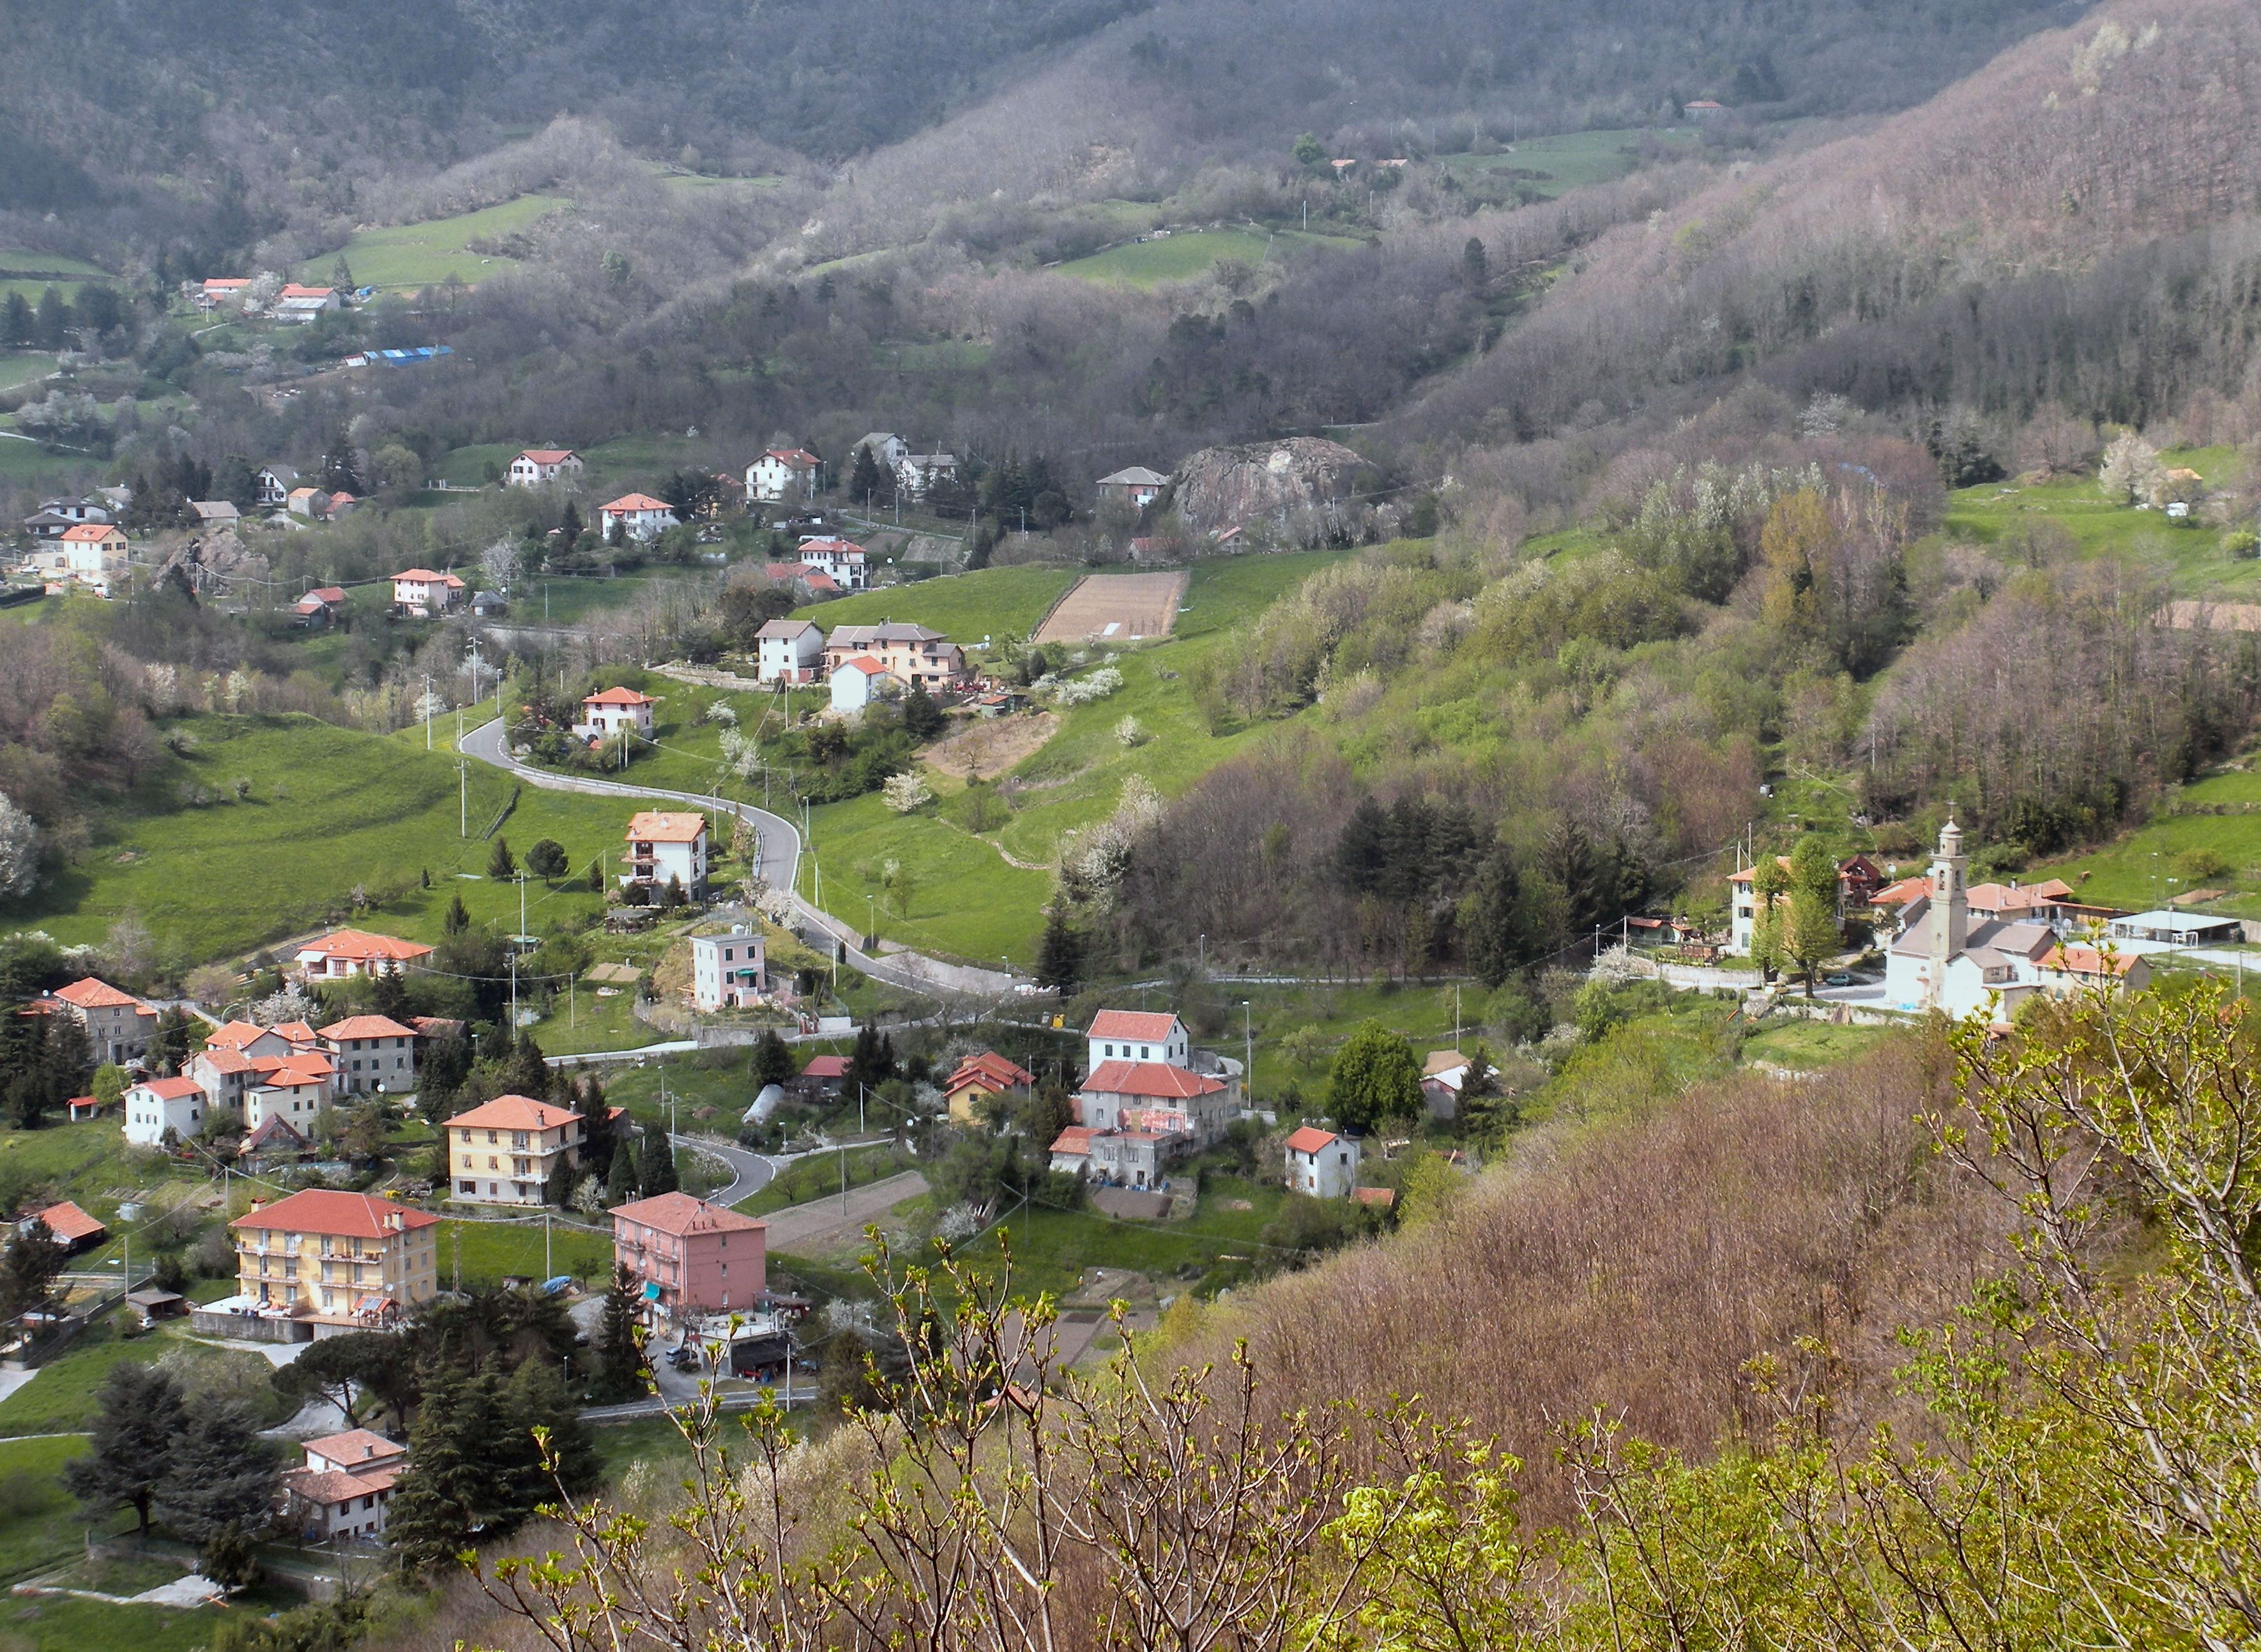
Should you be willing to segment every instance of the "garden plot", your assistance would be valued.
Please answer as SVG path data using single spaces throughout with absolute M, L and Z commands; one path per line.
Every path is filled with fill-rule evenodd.
M 1079 582 L 1056 606 L 1034 639 L 1040 643 L 1124 642 L 1167 637 L 1173 628 L 1188 586 L 1188 574 L 1181 571 L 1170 573 L 1088 576 Z

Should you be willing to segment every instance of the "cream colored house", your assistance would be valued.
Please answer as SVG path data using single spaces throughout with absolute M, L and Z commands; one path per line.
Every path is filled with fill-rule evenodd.
M 238 1258 L 239 1298 L 249 1306 L 341 1327 L 377 1327 L 436 1295 L 436 1230 L 440 1219 L 376 1195 L 310 1188 L 254 1209 L 231 1224 Z
M 567 1108 L 519 1095 L 505 1095 L 446 1121 L 452 1200 L 459 1203 L 537 1205 L 542 1202 L 547 1180 L 561 1155 L 566 1163 L 578 1166 L 585 1134 L 583 1116 Z

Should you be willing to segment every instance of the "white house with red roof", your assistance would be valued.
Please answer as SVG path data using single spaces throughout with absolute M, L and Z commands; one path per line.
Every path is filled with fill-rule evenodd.
M 649 541 L 668 528 L 679 526 L 679 520 L 667 503 L 645 494 L 631 492 L 599 506 L 600 531 L 609 540 L 616 529 L 627 539 Z
M 306 1541 L 377 1542 L 383 1538 L 391 1494 L 409 1458 L 406 1446 L 369 1430 L 356 1428 L 304 1443 L 305 1465 L 285 1472 L 280 1481 L 285 1501 L 284 1524 Z
M 585 1136 L 583 1115 L 568 1107 L 511 1093 L 445 1120 L 451 1200 L 491 1205 L 541 1205 L 549 1176 L 562 1155 L 567 1165 L 578 1166 Z
M 665 889 L 671 882 L 678 883 L 685 895 L 696 898 L 703 890 L 708 867 L 707 821 L 704 814 L 695 812 L 646 811 L 634 815 L 625 833 L 628 869 L 620 880 L 625 887 L 653 891 Z
M 128 568 L 130 543 L 123 530 L 107 522 L 79 522 L 62 531 L 57 540 L 61 567 L 78 583 L 106 597 Z
M 347 592 L 341 587 L 326 586 L 310 589 L 291 607 L 292 624 L 306 628 L 322 628 L 335 623 L 345 613 L 348 599 Z
M 1097 1013 L 1087 1034 L 1087 1067 L 1094 1070 L 1109 1062 L 1165 1062 L 1182 1067 L 1191 1065 L 1190 1035 L 1181 1019 L 1174 1013 L 1104 1010 Z
M 418 1036 L 414 1029 L 380 1014 L 352 1016 L 319 1029 L 320 1047 L 335 1066 L 334 1087 L 342 1093 L 398 1092 L 415 1088 L 415 1048 Z
M 830 709 L 843 713 L 862 712 L 874 701 L 890 698 L 902 690 L 903 683 L 879 661 L 865 654 L 848 658 L 833 668 L 830 677 Z
M 1285 1146 L 1286 1183 L 1290 1191 L 1315 1198 L 1351 1198 L 1356 1190 L 1361 1148 L 1357 1138 L 1305 1126 L 1288 1135 Z
M 864 547 L 835 536 L 821 536 L 801 540 L 797 555 L 802 566 L 821 571 L 830 576 L 843 590 L 865 590 L 869 584 L 869 554 Z
M 809 620 L 785 618 L 766 621 L 756 633 L 757 680 L 763 683 L 807 684 L 821 681 L 824 676 L 825 639 L 822 631 Z
M 447 613 L 462 605 L 467 596 L 466 582 L 452 573 L 413 567 L 391 576 L 394 606 L 412 617 L 427 618 Z
M 284 286 L 270 308 L 270 313 L 277 318 L 302 325 L 310 324 L 323 313 L 342 308 L 343 300 L 334 288 L 289 283 Z
M 505 476 L 507 486 L 533 489 L 552 486 L 570 486 L 578 483 L 585 468 L 583 460 L 571 449 L 531 449 L 521 451 L 510 464 Z
M 31 1006 L 39 1012 L 68 1015 L 83 1026 L 97 1062 L 124 1065 L 140 1059 L 146 1052 L 158 1019 L 158 1011 L 133 995 L 90 976 L 44 995 Z
M 804 502 L 813 498 L 820 488 L 822 461 L 814 454 L 800 448 L 782 449 L 768 449 L 746 468 L 745 490 L 750 500 L 761 503 Z
M 181 1076 L 146 1080 L 130 1086 L 124 1093 L 124 1134 L 129 1143 L 144 1148 L 159 1148 L 169 1132 L 178 1140 L 187 1140 L 203 1133 L 211 1111 L 211 1102 L 195 1078 Z
M 572 732 L 585 738 L 607 738 L 628 730 L 648 738 L 653 731 L 655 699 L 630 688 L 616 685 L 585 697 L 581 704 L 582 719 Z
M 332 980 L 362 975 L 398 974 L 420 963 L 434 952 L 430 946 L 377 933 L 340 928 L 299 948 L 293 958 L 300 975 L 307 980 Z

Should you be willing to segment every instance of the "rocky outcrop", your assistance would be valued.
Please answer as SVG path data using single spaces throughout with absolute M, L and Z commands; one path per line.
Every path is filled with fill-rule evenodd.
M 1191 532 L 1211 539 L 1238 530 L 1309 544 L 1361 537 L 1363 514 L 1353 506 L 1353 497 L 1374 473 L 1364 457 L 1339 442 L 1298 436 L 1269 443 L 1204 449 L 1186 460 L 1173 479 L 1174 507 Z

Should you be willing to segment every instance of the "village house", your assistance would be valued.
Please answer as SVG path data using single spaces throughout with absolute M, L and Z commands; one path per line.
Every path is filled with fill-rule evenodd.
M 573 733 L 582 737 L 603 739 L 628 730 L 649 739 L 652 732 L 656 699 L 627 687 L 612 687 L 585 697 L 581 704 L 581 721 L 574 726 Z
M 1286 1183 L 1290 1191 L 1322 1199 L 1351 1198 L 1356 1190 L 1361 1148 L 1357 1138 L 1305 1126 L 1288 1135 L 1285 1146 Z
M 800 448 L 772 449 L 764 452 L 745 469 L 744 486 L 749 500 L 759 503 L 804 503 L 815 497 L 820 488 L 822 463 L 815 455 Z
M 668 528 L 679 526 L 679 520 L 666 503 L 646 494 L 631 492 L 599 507 L 600 531 L 609 541 L 616 532 L 628 540 L 648 541 Z
M 1221 1076 L 1204 1073 L 1167 1062 L 1104 1061 L 1087 1076 L 1075 1097 L 1080 1123 L 1093 1129 L 1151 1130 L 1179 1139 L 1187 1149 L 1199 1151 L 1222 1140 L 1230 1123 L 1238 1115 L 1241 1105 L 1238 1062 L 1219 1062 L 1229 1070 Z
M 414 1088 L 416 1032 L 382 1014 L 351 1016 L 318 1030 L 321 1046 L 335 1065 L 337 1089 L 347 1093 L 407 1091 Z
M 548 1180 L 558 1162 L 578 1167 L 584 1136 L 584 1116 L 567 1108 L 515 1094 L 502 1096 L 446 1121 L 451 1193 L 453 1202 L 490 1205 L 540 1205 Z
M 804 1099 L 820 1101 L 837 1098 L 842 1094 L 850 1059 L 844 1055 L 829 1055 L 810 1057 L 794 1083 Z
M 863 547 L 835 536 L 822 536 L 807 539 L 800 543 L 796 555 L 803 567 L 823 573 L 844 590 L 865 590 L 869 583 L 869 555 Z
M 678 1191 L 621 1205 L 612 1210 L 615 1264 L 637 1282 L 649 1319 L 655 1329 L 664 1320 L 678 1324 L 700 1315 L 751 1309 L 765 1293 L 766 1223 Z
M 846 660 L 833 668 L 830 673 L 830 708 L 841 713 L 861 712 L 874 701 L 895 697 L 902 690 L 901 681 L 873 658 L 859 655 Z
M 355 1541 L 372 1544 L 382 1541 L 391 1492 L 408 1460 L 406 1447 L 369 1430 L 355 1429 L 305 1442 L 304 1466 L 286 1471 L 281 1477 L 285 1527 L 310 1542 Z
M 319 315 L 343 308 L 343 300 L 334 289 L 291 283 L 284 286 L 271 307 L 270 313 L 277 318 L 300 325 L 311 325 Z
M 923 686 L 932 694 L 950 691 L 971 681 L 962 649 L 942 633 L 920 625 L 890 622 L 875 625 L 837 626 L 822 645 L 828 669 L 836 676 L 851 660 L 866 658 L 908 687 Z
M 896 464 L 894 473 L 899 490 L 912 500 L 923 500 L 935 487 L 956 481 L 959 464 L 953 454 L 940 452 L 924 454 L 908 454 Z
M 376 1194 L 308 1188 L 271 1203 L 255 1202 L 249 1212 L 230 1223 L 237 1257 L 237 1295 L 195 1312 L 196 1327 L 205 1331 L 208 1315 L 223 1329 L 234 1316 L 275 1323 L 287 1340 L 304 1340 L 319 1327 L 335 1330 L 382 1328 L 436 1295 L 436 1217 Z
M 506 474 L 506 486 L 528 489 L 573 485 L 578 482 L 585 468 L 583 460 L 571 449 L 531 449 L 521 451 L 512 461 Z
M 97 1061 L 125 1066 L 143 1057 L 157 1023 L 158 1012 L 151 1005 L 90 976 L 43 995 L 30 1006 L 36 1012 L 69 1016 L 83 1027 Z
M 980 1121 L 980 1112 L 997 1097 L 1029 1094 L 1037 1081 L 1032 1074 L 1001 1055 L 985 1050 L 964 1058 L 942 1086 L 951 1119 L 962 1126 L 972 1127 Z
M 79 583 L 104 596 L 109 596 L 116 581 L 123 575 L 129 563 L 130 543 L 124 531 L 111 523 L 79 521 L 63 531 L 58 538 L 61 569 Z
M 47 1227 L 54 1243 L 68 1255 L 99 1244 L 107 1235 L 107 1226 L 71 1201 L 63 1201 L 42 1207 L 18 1223 L 18 1232 L 28 1234 L 35 1222 Z
M 1149 468 L 1133 466 L 1101 478 L 1095 486 L 1102 508 L 1114 504 L 1135 512 L 1142 511 L 1166 490 L 1170 479 Z
M 446 614 L 462 605 L 468 588 L 463 579 L 450 572 L 441 572 L 413 567 L 391 576 L 394 607 L 411 617 L 426 618 Z
M 204 1091 L 195 1079 L 183 1076 L 146 1080 L 130 1086 L 124 1093 L 124 1135 L 131 1144 L 147 1148 L 162 1146 L 169 1132 L 178 1141 L 201 1134 L 210 1105 Z
M 1971 914 L 1962 833 L 1951 819 L 1942 831 L 1926 896 L 1908 905 L 1904 928 L 1887 953 L 1884 1002 L 1893 1008 L 1915 1012 L 1935 1009 L 1959 1019 L 1993 1005 L 2003 1018 L 2035 994 L 2062 998 L 2094 985 L 2141 990 L 2150 983 L 2150 965 L 2141 955 L 2114 955 L 2089 946 L 2065 943 L 2050 924 L 2021 915 L 2006 918 Z
M 311 589 L 293 604 L 291 611 L 293 625 L 312 629 L 324 628 L 337 623 L 345 614 L 348 599 L 346 591 L 341 587 L 325 586 Z
M 278 462 L 269 464 L 259 470 L 255 476 L 255 504 L 263 509 L 275 510 L 284 507 L 291 493 L 298 486 L 298 473 L 291 467 Z
M 702 895 L 708 866 L 707 822 L 704 814 L 694 812 L 646 811 L 634 815 L 626 831 L 628 870 L 621 876 L 622 886 L 654 894 L 675 883 L 689 898 Z
M 1725 106 L 1714 100 L 1702 99 L 1686 104 L 1683 107 L 1683 116 L 1690 122 L 1699 123 L 1721 119 L 1728 112 Z
M 251 284 L 250 278 L 234 277 L 213 277 L 205 279 L 197 291 L 204 308 L 208 310 L 220 303 L 239 301 Z
M 691 943 L 693 968 L 693 999 L 695 1009 L 707 1012 L 731 1007 L 754 1007 L 767 990 L 764 938 L 740 924 L 723 934 L 693 937 Z
M 428 945 L 354 929 L 340 929 L 302 946 L 293 956 L 298 976 L 310 982 L 340 979 L 362 975 L 398 974 L 428 959 L 434 949 Z
M 1448 1120 L 1456 1118 L 1470 1065 L 1468 1059 L 1456 1050 L 1431 1051 L 1425 1061 L 1421 1087 L 1427 1110 L 1432 1118 Z
M 886 473 L 893 475 L 904 460 L 909 456 L 909 445 L 905 439 L 893 433 L 872 432 L 859 439 L 849 450 L 849 458 L 851 468 L 856 449 L 870 448 L 876 466 Z
M 327 1111 L 337 1076 L 334 1059 L 317 1050 L 284 1058 L 253 1057 L 253 1076 L 243 1093 L 242 1112 L 246 1128 L 254 1133 L 279 1123 L 305 1141 L 312 1140 Z
M 197 518 L 199 528 L 216 529 L 235 526 L 241 520 L 241 513 L 233 502 L 225 500 L 189 501 L 189 508 Z
M 331 496 L 326 490 L 311 486 L 300 486 L 291 489 L 284 503 L 288 516 L 310 520 L 327 518 Z
M 1104 1062 L 1119 1061 L 1164 1062 L 1182 1067 L 1191 1064 L 1190 1036 L 1182 1021 L 1174 1013 L 1104 1010 L 1097 1012 L 1087 1035 L 1087 1068 L 1095 1070 Z
M 764 684 L 781 683 L 792 685 L 815 683 L 824 676 L 824 633 L 813 623 L 804 619 L 778 619 L 766 621 L 756 633 L 757 681 Z
M 1855 855 L 1838 867 L 1836 911 L 1841 922 L 1850 913 L 1868 909 L 1884 887 L 1884 876 L 1866 855 Z M 1755 946 L 1758 910 L 1755 868 L 1743 868 L 1730 875 L 1731 926 L 1726 951 L 1748 955 Z M 1791 863 L 1788 855 L 1777 855 L 1775 862 L 1786 874 Z M 1787 898 L 1776 895 L 1777 902 Z
M 1095 1184 L 1152 1191 L 1164 1185 L 1164 1160 L 1179 1144 L 1169 1133 L 1146 1130 L 1069 1126 L 1051 1145 L 1051 1168 L 1075 1174 Z

